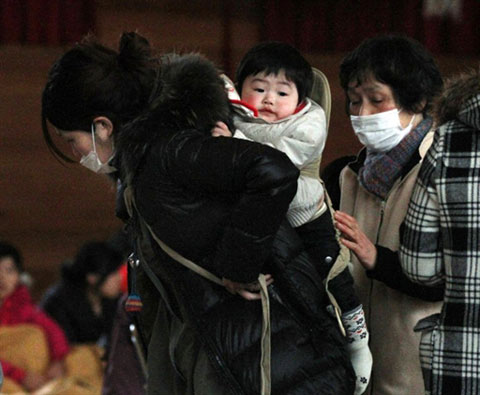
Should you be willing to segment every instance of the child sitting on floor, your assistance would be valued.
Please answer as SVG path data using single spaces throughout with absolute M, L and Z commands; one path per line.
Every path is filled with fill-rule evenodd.
M 65 334 L 59 326 L 33 303 L 28 289 L 21 281 L 21 276 L 23 272 L 22 259 L 17 249 L 9 243 L 0 242 L 0 360 L 5 378 L 5 386 L 3 390 L 7 392 L 7 384 L 16 390 L 23 390 L 32 391 L 41 387 L 50 380 L 61 377 L 65 374 L 64 358 L 70 350 Z M 42 359 L 48 359 L 46 369 L 42 369 Z M 48 347 L 43 354 L 42 341 L 46 341 Z M 17 356 L 22 349 L 25 353 L 21 358 Z M 15 341 L 18 337 L 18 343 L 17 347 Z
M 316 260 L 322 278 L 326 279 L 340 251 L 340 246 L 336 236 L 331 214 L 325 201 L 325 192 L 319 177 L 319 166 L 327 135 L 326 117 L 323 108 L 307 97 L 310 93 L 313 83 L 313 72 L 311 66 L 296 49 L 284 43 L 266 42 L 253 47 L 242 59 L 236 73 L 236 78 L 239 95 L 228 77 L 224 78 L 228 94 L 237 112 L 234 121 L 236 129 L 233 134 L 224 122 L 218 122 L 212 133 L 213 136 L 232 136 L 255 141 L 275 148 L 287 154 L 290 159 L 300 170 L 297 193 L 290 205 L 286 218 L 297 231 L 309 253 Z M 365 322 L 363 308 L 353 290 L 353 280 L 348 270 L 345 270 L 329 282 L 328 287 L 343 312 L 341 319 L 347 333 L 348 343 L 351 359 L 357 378 L 355 394 L 364 393 L 369 380 L 372 363 L 371 355 L 368 345 L 368 333 Z

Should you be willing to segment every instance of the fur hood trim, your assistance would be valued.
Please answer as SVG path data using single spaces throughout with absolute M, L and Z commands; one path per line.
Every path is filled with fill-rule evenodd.
M 480 68 L 458 75 L 446 80 L 444 89 L 442 94 L 436 101 L 434 107 L 434 115 L 436 123 L 440 125 L 454 119 L 462 118 L 460 114 L 466 111 L 480 111 L 479 105 L 480 95 Z M 471 102 L 473 99 L 474 103 Z
M 231 109 L 224 86 L 218 70 L 214 64 L 199 54 L 190 54 L 182 55 L 173 54 L 165 56 L 162 60 L 156 83 L 152 93 L 148 108 L 138 117 L 121 129 L 116 137 L 115 145 L 123 166 L 127 168 L 129 173 L 135 170 L 146 151 L 163 133 L 194 129 L 206 135 L 210 134 L 216 122 L 222 121 L 231 126 Z

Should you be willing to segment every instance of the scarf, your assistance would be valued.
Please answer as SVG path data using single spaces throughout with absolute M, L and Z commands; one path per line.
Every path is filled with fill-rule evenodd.
M 401 140 L 399 144 L 386 153 L 367 153 L 367 157 L 364 164 L 359 172 L 358 179 L 360 183 L 366 190 L 380 198 L 385 199 L 395 182 L 401 174 L 403 169 L 417 150 L 421 143 L 433 124 L 433 119 L 430 117 L 426 117 L 412 131 Z

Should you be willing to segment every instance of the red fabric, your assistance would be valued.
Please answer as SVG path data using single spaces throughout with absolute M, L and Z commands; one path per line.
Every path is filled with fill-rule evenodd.
M 297 11 L 300 7 L 301 0 L 265 0 L 265 9 L 264 34 L 268 39 L 282 41 L 294 45 L 298 42 L 296 35 L 299 30 L 298 26 L 298 22 L 296 17 Z
M 3 373 L 4 377 L 7 377 L 20 384 L 24 379 L 26 375 L 25 371 L 21 369 L 16 367 L 7 361 L 1 360 L 0 363 L 3 370 Z
M 452 53 L 463 54 L 468 54 L 472 55 L 480 53 L 480 30 L 479 26 L 480 20 L 480 4 L 478 0 L 463 0 L 462 15 L 460 20 L 456 20 L 453 18 L 446 18 L 445 25 L 444 24 L 446 32 L 445 36 L 448 48 Z
M 434 53 L 472 55 L 480 55 L 480 8 L 478 0 L 462 0 L 460 17 L 457 21 L 448 11 L 442 16 L 424 16 L 424 0 L 386 0 L 382 1 L 372 0 L 353 1 L 347 0 L 325 0 L 321 1 L 305 0 L 265 0 L 265 26 L 263 39 L 283 41 L 292 44 L 302 51 L 307 52 L 334 51 L 350 51 L 366 38 L 387 33 L 402 33 L 414 38 L 423 43 L 427 49 Z
M 20 324 L 32 324 L 37 325 L 44 330 L 49 346 L 51 360 L 59 360 L 66 356 L 69 350 L 67 339 L 63 331 L 58 324 L 39 308 L 32 302 L 28 289 L 21 284 L 11 295 L 6 298 L 0 308 L 0 325 L 7 326 L 12 326 Z
M 121 291 L 124 293 L 128 293 L 128 268 L 126 263 L 124 264 L 122 264 L 118 270 L 119 274 L 120 272 L 121 280 Z
M 308 103 L 304 101 L 298 105 L 294 112 L 294 114 L 295 114 L 301 111 L 307 104 Z
M 95 0 L 71 0 L 67 1 L 57 0 L 1 0 L 0 5 L 0 42 L 5 43 L 36 44 L 49 44 L 56 45 L 70 43 L 81 40 L 84 35 L 94 30 L 95 12 Z

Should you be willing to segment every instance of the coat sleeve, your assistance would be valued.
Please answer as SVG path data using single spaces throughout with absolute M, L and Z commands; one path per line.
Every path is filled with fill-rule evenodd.
M 402 292 L 410 296 L 418 298 L 427 301 L 442 301 L 444 296 L 444 291 L 443 287 L 432 287 L 412 282 L 404 273 L 400 264 L 398 253 L 382 246 L 376 245 L 377 249 L 377 261 L 374 269 L 365 271 L 368 277 L 382 282 L 392 288 Z
M 412 281 L 431 286 L 443 284 L 444 278 L 443 251 L 441 242 L 440 223 L 440 214 L 439 205 L 435 182 L 439 164 L 437 156 L 441 140 L 440 133 L 436 133 L 434 142 L 426 155 L 421 167 L 412 195 L 405 220 L 402 226 L 401 236 L 400 259 L 403 271 Z
M 234 281 L 247 282 L 256 280 L 266 259 L 270 252 L 273 238 L 286 214 L 289 204 L 296 192 L 298 171 L 285 154 L 267 146 L 243 140 L 221 137 L 209 137 L 200 136 L 193 138 L 189 138 L 175 143 L 176 148 L 167 150 L 174 153 L 174 157 L 169 159 L 168 170 L 171 177 L 195 192 L 203 192 L 213 196 L 228 194 L 236 197 L 231 213 L 229 222 L 225 228 L 214 259 L 215 266 L 221 269 L 219 274 Z

